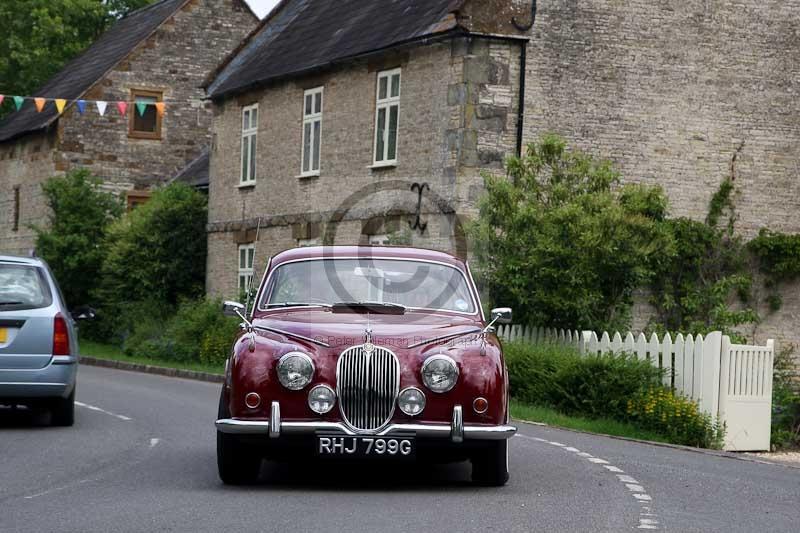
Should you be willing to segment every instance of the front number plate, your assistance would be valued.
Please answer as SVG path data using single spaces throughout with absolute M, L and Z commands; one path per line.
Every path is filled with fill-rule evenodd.
M 377 437 L 367 437 L 335 436 L 319 435 L 317 439 L 317 455 L 323 457 L 383 458 L 394 459 L 407 459 L 414 458 L 416 454 L 416 444 L 413 437 L 393 437 L 389 438 Z

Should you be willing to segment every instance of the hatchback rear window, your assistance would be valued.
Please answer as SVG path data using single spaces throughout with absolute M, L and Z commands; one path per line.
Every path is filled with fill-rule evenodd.
M 52 296 L 47 282 L 41 269 L 32 266 L 9 264 L 0 264 L 0 311 L 18 310 L 42 308 L 50 306 L 52 302 Z

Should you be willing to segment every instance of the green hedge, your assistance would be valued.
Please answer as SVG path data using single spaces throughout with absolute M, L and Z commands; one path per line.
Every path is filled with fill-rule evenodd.
M 522 343 L 507 343 L 505 349 L 512 398 L 524 403 L 554 408 L 566 414 L 591 418 L 603 418 L 632 423 L 638 427 L 653 431 L 678 444 L 707 447 L 720 447 L 724 430 L 707 415 L 700 412 L 695 403 L 674 393 L 661 385 L 662 372 L 646 361 L 641 361 L 632 356 L 610 354 L 582 356 L 572 348 L 555 345 L 534 345 Z
M 145 303 L 129 306 L 123 313 L 121 323 L 125 331 L 122 335 L 122 348 L 127 355 L 182 362 L 199 362 L 209 364 L 221 364 L 227 359 L 235 336 L 239 328 L 238 320 L 223 316 L 221 302 L 214 300 L 194 300 L 181 303 L 176 312 L 153 303 Z

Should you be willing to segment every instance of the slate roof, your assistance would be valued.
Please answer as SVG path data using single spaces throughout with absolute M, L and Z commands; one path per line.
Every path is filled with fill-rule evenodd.
M 173 178 L 170 182 L 177 182 L 184 183 L 192 187 L 200 189 L 208 189 L 210 181 L 209 180 L 210 156 L 209 149 L 206 147 L 199 157 L 190 163 Z
M 120 61 L 129 55 L 137 45 L 147 38 L 189 0 L 162 0 L 131 13 L 116 23 L 80 55 L 71 61 L 42 87 L 32 95 L 51 98 L 78 99 Z M 10 113 L 0 124 L 0 142 L 8 141 L 20 136 L 46 128 L 59 118 L 54 105 L 49 104 L 42 113 L 37 113 L 32 102 L 26 101 L 22 111 Z
M 221 69 L 207 87 L 208 95 L 215 98 L 241 92 L 279 78 L 295 76 L 404 43 L 458 29 L 455 13 L 465 0 L 283 0 Z

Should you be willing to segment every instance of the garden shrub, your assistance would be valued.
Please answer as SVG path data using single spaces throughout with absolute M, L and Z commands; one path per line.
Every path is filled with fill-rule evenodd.
M 181 303 L 174 314 L 157 313 L 152 315 L 142 315 L 137 311 L 132 311 L 129 317 L 134 318 L 130 332 L 123 341 L 123 350 L 129 355 L 180 362 L 203 363 L 217 365 L 223 363 L 226 359 L 239 326 L 238 320 L 224 316 L 221 311 L 221 302 L 214 300 L 192 300 Z
M 662 372 L 647 361 L 640 361 L 634 356 L 622 354 L 610 354 L 581 356 L 574 348 L 548 344 L 537 345 L 514 342 L 504 345 L 512 397 L 524 403 L 549 407 L 569 415 L 591 418 L 608 418 L 631 423 L 644 430 L 650 430 L 677 444 L 705 447 L 721 447 L 725 429 L 709 416 L 699 411 L 698 406 L 690 400 L 676 395 L 661 385 Z
M 724 425 L 699 409 L 698 404 L 690 399 L 676 394 L 670 389 L 663 387 L 654 387 L 638 393 L 627 401 L 627 419 L 640 428 L 653 431 L 665 437 L 672 443 L 697 447 L 718 449 L 722 447 L 725 431 Z
M 512 396 L 523 402 L 552 407 L 569 414 L 581 415 L 593 418 L 604 417 L 625 419 L 628 399 L 640 391 L 660 382 L 661 371 L 649 363 L 630 356 L 614 354 L 582 356 L 573 348 L 556 345 L 534 345 L 523 343 L 507 343 L 504 350 L 509 373 L 509 379 Z
M 772 411 L 771 441 L 773 449 L 788 449 L 800 447 L 800 383 L 798 379 L 800 372 L 791 347 L 787 347 L 776 354 L 774 362 Z

